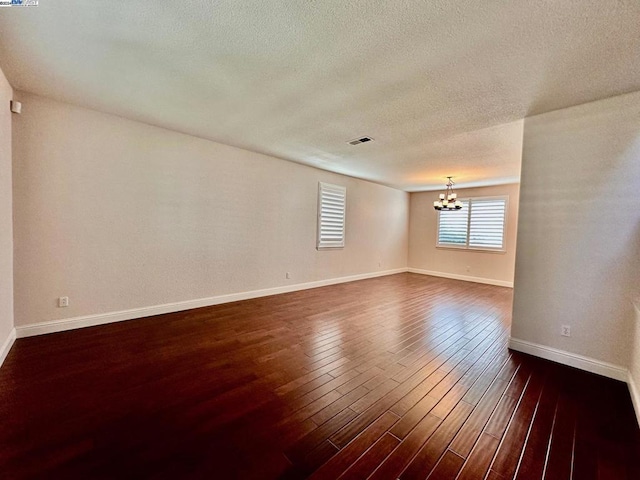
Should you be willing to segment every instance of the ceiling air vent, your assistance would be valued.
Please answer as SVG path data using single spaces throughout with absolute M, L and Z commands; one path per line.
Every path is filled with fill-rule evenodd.
M 373 141 L 373 138 L 369 137 L 364 137 L 356 139 L 355 139 L 348 142 L 350 145 L 357 145 L 359 144 L 368 142 Z

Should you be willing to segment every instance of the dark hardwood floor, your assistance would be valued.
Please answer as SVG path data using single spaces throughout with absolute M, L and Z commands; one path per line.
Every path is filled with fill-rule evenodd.
M 409 274 L 385 277 L 103 326 L 18 340 L 0 371 L 0 478 L 195 478 L 434 479 L 640 479 L 639 433 L 626 385 L 507 350 L 512 296 L 511 289 Z

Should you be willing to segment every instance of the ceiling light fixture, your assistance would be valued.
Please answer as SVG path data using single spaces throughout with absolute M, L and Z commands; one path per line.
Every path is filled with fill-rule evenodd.
M 458 210 L 462 208 L 462 202 L 459 200 L 457 200 L 457 194 L 454 192 L 453 187 L 454 183 L 452 179 L 452 176 L 448 176 L 448 181 L 446 185 L 446 192 L 439 195 L 439 200 L 433 202 L 434 209 L 439 210 Z

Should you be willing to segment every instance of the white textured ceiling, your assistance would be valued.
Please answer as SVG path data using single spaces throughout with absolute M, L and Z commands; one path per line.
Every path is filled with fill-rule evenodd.
M 409 190 L 441 188 L 446 175 L 455 175 L 459 186 L 505 183 L 519 178 L 523 117 L 640 89 L 640 0 L 515 0 L 493 1 L 443 0 L 346 0 L 140 1 L 40 0 L 40 7 L 0 9 L 0 65 L 15 88 L 226 143 Z M 376 141 L 352 147 L 345 142 L 367 134 Z

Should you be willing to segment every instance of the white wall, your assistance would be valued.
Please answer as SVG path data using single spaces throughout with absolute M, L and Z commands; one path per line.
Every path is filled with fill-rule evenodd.
M 525 122 L 512 333 L 513 338 L 580 355 L 626 368 L 630 363 L 634 322 L 633 302 L 640 292 L 640 92 L 527 118 Z M 571 338 L 560 336 L 561 324 L 571 325 Z
M 82 108 L 17 91 L 24 112 L 14 120 L 15 319 L 18 326 L 59 319 L 96 314 L 406 267 L 409 195 L 401 191 Z M 317 182 L 322 181 L 347 186 L 347 219 L 346 246 L 343 250 L 316 251 Z M 56 308 L 58 296 L 70 296 L 69 308 Z M 285 272 L 291 272 L 291 280 L 285 279 Z
M 456 189 L 459 198 L 506 195 L 509 197 L 506 224 L 506 253 L 487 252 L 436 247 L 438 213 L 433 209 L 433 201 L 437 200 L 439 192 L 428 192 L 412 193 L 410 203 L 409 267 L 441 274 L 445 276 L 463 277 L 502 284 L 513 284 L 517 229 L 519 184 L 511 184 L 489 187 Z
M 7 350 L 9 338 L 14 326 L 13 313 L 13 243 L 12 210 L 12 115 L 9 109 L 9 103 L 13 96 L 13 92 L 2 71 L 0 69 L 0 365 Z

